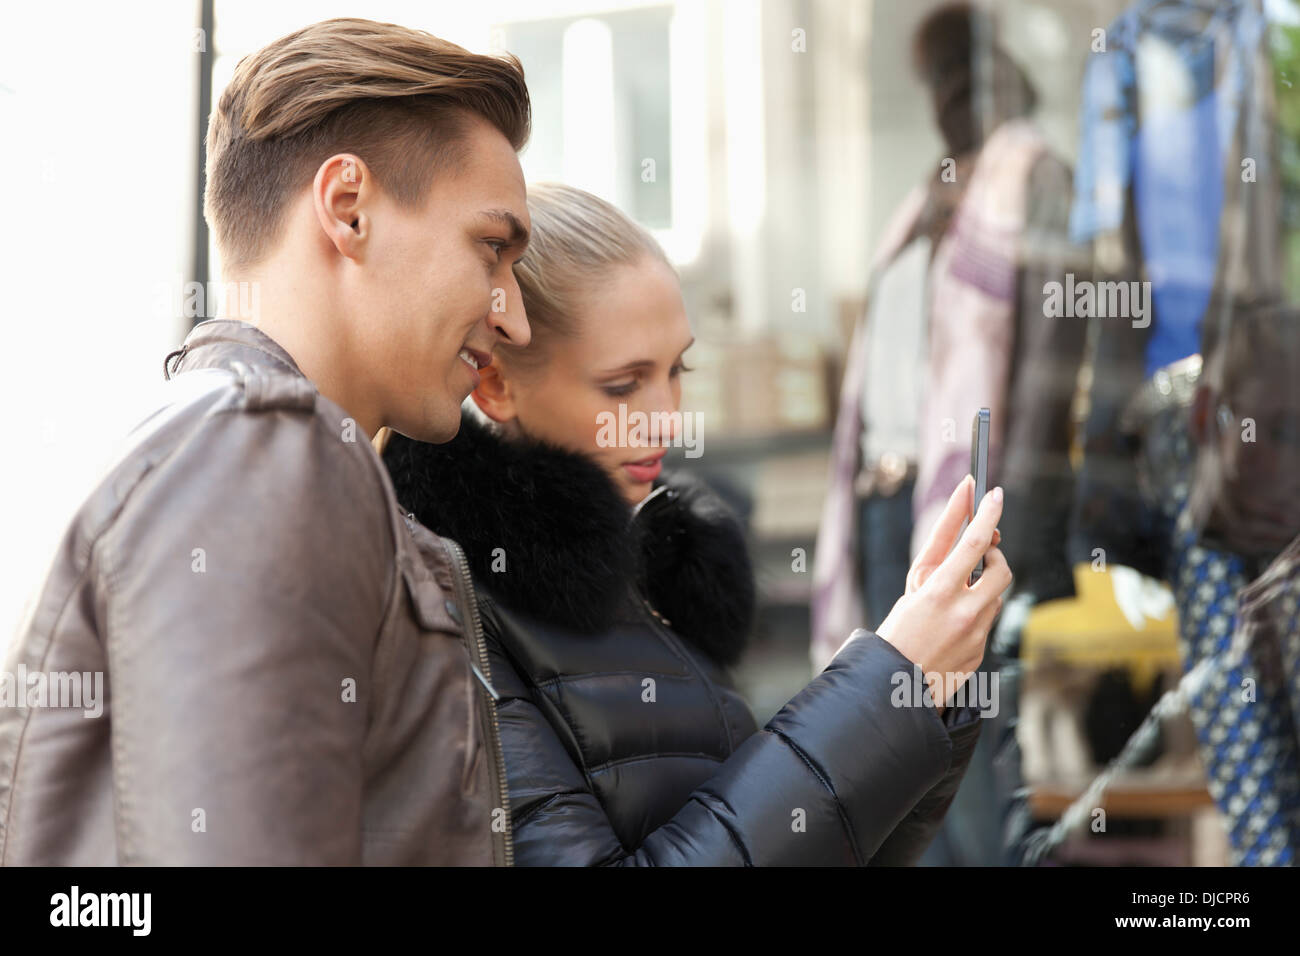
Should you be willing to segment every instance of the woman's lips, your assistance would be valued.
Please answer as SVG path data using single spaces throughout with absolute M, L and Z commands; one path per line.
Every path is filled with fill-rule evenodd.
M 622 466 L 636 483 L 646 483 L 651 482 L 659 476 L 662 470 L 662 459 L 666 453 L 662 451 L 645 459 L 633 462 L 627 462 Z

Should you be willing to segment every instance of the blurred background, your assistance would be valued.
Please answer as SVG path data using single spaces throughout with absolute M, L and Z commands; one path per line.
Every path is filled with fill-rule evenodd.
M 1293 864 L 1300 849 L 1300 628 L 1295 623 L 1297 510 L 1297 269 L 1300 6 L 1292 0 L 1126 2 L 1122 0 L 1005 0 L 964 8 L 927 0 L 494 0 L 486 3 L 205 0 L 188 3 L 22 5 L 9 11 L 0 41 L 0 164 L 10 216 L 0 239 L 7 363 L 0 394 L 12 424 L 0 498 L 0 618 L 12 632 L 65 519 L 161 381 L 163 356 L 220 306 L 220 264 L 201 215 L 206 117 L 241 57 L 296 28 L 327 17 L 360 16 L 425 29 L 477 52 L 510 51 L 522 59 L 534 104 L 533 138 L 520 158 L 529 181 L 562 180 L 610 199 L 654 233 L 678 269 L 697 336 L 683 405 L 704 419 L 704 455 L 676 465 L 701 471 L 747 518 L 761 584 L 759 631 L 735 679 L 763 722 L 809 679 L 851 627 L 879 624 L 936 503 L 968 468 L 971 413 L 993 408 L 993 477 L 1008 489 L 1004 538 L 1017 580 L 985 665 L 1000 693 L 966 782 L 927 864 Z

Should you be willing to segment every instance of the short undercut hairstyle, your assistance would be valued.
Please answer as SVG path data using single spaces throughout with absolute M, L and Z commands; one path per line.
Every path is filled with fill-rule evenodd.
M 321 163 L 338 152 L 354 153 L 366 163 L 379 186 L 403 206 L 419 205 L 437 174 L 466 160 L 463 138 L 473 117 L 481 117 L 502 133 L 517 152 L 528 140 L 532 111 L 521 64 L 514 56 L 478 55 L 423 31 L 360 19 L 333 19 L 293 32 L 240 61 L 211 118 L 208 127 L 204 211 L 226 268 L 239 269 L 255 264 L 276 245 L 290 198 L 310 184 Z

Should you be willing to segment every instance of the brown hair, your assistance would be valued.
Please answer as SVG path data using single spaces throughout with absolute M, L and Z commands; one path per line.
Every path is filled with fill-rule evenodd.
M 204 211 L 227 265 L 237 268 L 255 263 L 274 245 L 289 197 L 308 184 L 322 161 L 339 152 L 352 152 L 364 159 L 380 185 L 399 202 L 409 205 L 421 202 L 435 173 L 463 159 L 462 137 L 473 114 L 488 120 L 518 151 L 528 139 L 531 107 L 520 62 L 515 58 L 478 55 L 423 31 L 360 19 L 334 19 L 315 24 L 282 38 L 241 60 L 210 119 L 207 136 L 207 176 Z
M 547 341 L 572 336 L 576 333 L 574 317 L 581 306 L 581 295 L 614 266 L 635 264 L 648 256 L 672 268 L 658 242 L 642 227 L 610 203 L 584 190 L 557 183 L 541 183 L 528 186 L 528 204 L 531 226 L 529 245 L 514 268 L 532 335 L 532 343 L 523 349 L 503 344 L 497 350 L 516 366 L 534 367 L 543 360 Z
M 1029 79 L 996 39 L 996 22 L 991 12 L 977 4 L 958 2 L 944 5 L 930 12 L 917 28 L 912 41 L 913 69 L 930 90 L 937 123 L 949 149 L 960 155 L 980 145 L 984 136 L 1003 120 L 1030 114 L 1036 108 L 1037 94 Z M 990 84 L 992 116 L 979 116 L 976 105 L 976 84 L 982 78 Z M 979 65 L 979 57 L 991 56 L 991 62 Z M 980 67 L 988 69 L 982 77 Z

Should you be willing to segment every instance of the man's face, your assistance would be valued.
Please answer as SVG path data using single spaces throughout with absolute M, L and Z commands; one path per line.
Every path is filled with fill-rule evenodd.
M 1265 368 L 1260 378 L 1245 378 L 1219 407 L 1223 416 L 1219 431 L 1219 451 L 1223 465 L 1225 493 L 1232 506 L 1242 534 L 1260 542 L 1262 549 L 1280 551 L 1295 535 L 1300 519 L 1300 436 L 1297 432 L 1300 410 L 1295 389 L 1279 388 L 1278 383 L 1287 381 L 1295 372 L 1273 356 L 1260 356 L 1259 365 L 1274 364 L 1276 376 L 1270 376 Z M 1253 421 L 1253 435 L 1246 431 L 1245 420 Z
M 530 226 L 523 173 L 509 141 L 489 123 L 476 117 L 464 138 L 465 159 L 436 174 L 422 205 L 404 208 L 380 189 L 374 209 L 375 228 L 357 290 L 357 312 L 362 316 L 368 368 L 382 397 L 387 425 L 414 439 L 439 442 L 453 438 L 459 428 L 461 403 L 478 384 L 476 368 L 489 363 L 496 344 L 503 341 L 526 346 L 530 334 L 512 267 L 524 250 Z

